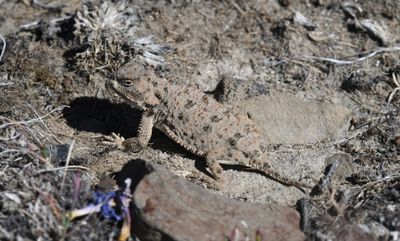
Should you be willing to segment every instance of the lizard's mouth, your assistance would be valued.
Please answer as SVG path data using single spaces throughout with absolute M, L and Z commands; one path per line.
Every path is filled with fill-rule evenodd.
M 112 89 L 115 93 L 123 99 L 128 102 L 128 104 L 137 109 L 141 110 L 145 110 L 147 109 L 146 107 L 137 105 L 135 100 L 126 90 L 122 89 L 120 85 L 117 80 L 113 79 L 114 80 L 108 80 L 106 84 L 108 88 Z

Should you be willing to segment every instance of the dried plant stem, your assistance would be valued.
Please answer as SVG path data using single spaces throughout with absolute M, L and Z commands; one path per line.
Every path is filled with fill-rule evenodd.
M 2 35 L 0 33 L 0 39 L 2 40 L 3 44 L 3 45 L 0 55 L 0 63 L 1 61 L 3 56 L 6 48 L 6 42 Z
M 75 142 L 75 140 L 73 140 L 70 145 L 69 147 L 68 154 L 66 160 L 65 168 L 64 173 L 61 184 L 60 190 L 60 194 L 62 193 L 66 178 L 66 176 L 68 169 L 69 164 L 71 156 L 72 150 L 74 146 Z

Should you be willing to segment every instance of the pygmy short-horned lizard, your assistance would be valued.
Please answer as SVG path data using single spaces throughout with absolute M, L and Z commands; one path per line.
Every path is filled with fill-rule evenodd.
M 268 156 L 262 142 L 259 129 L 246 115 L 236 113 L 217 101 L 212 97 L 205 94 L 200 90 L 189 86 L 174 84 L 167 80 L 156 76 L 152 70 L 136 61 L 132 61 L 121 68 L 118 72 L 116 80 L 109 80 L 107 86 L 112 89 L 133 107 L 143 110 L 143 114 L 139 128 L 138 136 L 135 141 L 141 148 L 147 145 L 152 134 L 152 128 L 156 127 L 173 140 L 189 151 L 205 158 L 212 174 L 217 180 L 222 181 L 222 170 L 220 163 L 246 166 L 263 172 L 283 184 L 298 187 L 309 187 L 308 185 L 295 180 L 284 177 L 269 166 L 268 161 Z

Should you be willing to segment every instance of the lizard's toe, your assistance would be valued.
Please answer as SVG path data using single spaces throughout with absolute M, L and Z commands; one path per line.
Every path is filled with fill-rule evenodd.
M 104 136 L 103 138 L 104 140 L 102 142 L 103 144 L 108 145 L 115 146 L 120 149 L 124 149 L 124 147 L 123 143 L 125 142 L 125 138 L 113 132 L 110 136 Z

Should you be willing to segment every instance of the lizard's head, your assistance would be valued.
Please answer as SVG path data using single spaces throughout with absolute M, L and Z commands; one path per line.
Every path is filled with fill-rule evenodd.
M 155 78 L 157 78 L 154 73 L 143 65 L 137 62 L 133 62 L 127 64 L 120 69 L 117 74 L 116 79 L 108 81 L 108 86 L 124 99 L 131 105 L 136 108 L 140 109 L 145 110 L 153 108 L 159 104 L 160 102 L 155 93 L 155 89 L 153 85 Z

